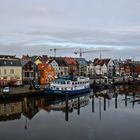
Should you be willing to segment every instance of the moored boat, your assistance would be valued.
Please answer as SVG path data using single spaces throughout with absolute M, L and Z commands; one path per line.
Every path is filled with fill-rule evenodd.
M 88 77 L 78 76 L 74 76 L 76 77 L 68 77 L 58 78 L 52 82 L 46 85 L 44 89 L 44 92 L 47 94 L 71 94 L 69 95 L 78 94 L 85 93 L 90 91 L 90 82 Z

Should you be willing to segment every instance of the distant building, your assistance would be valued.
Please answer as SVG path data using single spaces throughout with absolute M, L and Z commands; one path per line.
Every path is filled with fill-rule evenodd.
M 124 64 L 120 64 L 120 75 L 123 76 L 130 76 L 131 72 L 131 68 L 130 64 L 126 64 L 122 63 Z
M 112 75 L 116 76 L 120 76 L 120 66 L 122 63 L 123 62 L 119 59 L 120 60 L 116 59 L 114 61 L 113 59 L 114 67 L 114 73 L 113 71 L 114 74 Z
M 68 68 L 69 68 L 67 64 L 66 66 L 66 64 L 63 57 L 56 57 L 54 58 L 55 62 L 53 60 L 53 65 L 52 65 L 55 69 L 56 74 L 57 78 L 59 76 L 65 76 L 69 74 L 68 72 Z
M 36 79 L 37 79 L 35 71 L 36 70 L 36 66 L 32 60 L 30 59 L 21 59 L 22 69 L 23 80 L 24 84 L 31 84 L 32 81 Z
M 5 85 L 9 84 L 12 85 L 22 85 L 22 66 L 20 61 L 21 60 L 15 57 L 17 56 L 7 55 L 0 55 L 0 85 Z
M 95 58 L 93 63 L 94 65 L 95 73 L 98 77 L 98 75 L 101 76 L 102 75 L 103 76 L 107 76 L 108 75 L 108 71 L 107 66 L 104 60 L 102 59 L 100 59 L 96 58 L 96 60 Z
M 86 76 L 92 77 L 92 79 L 94 75 L 95 77 L 95 70 L 94 65 L 92 61 L 89 61 L 86 67 Z
M 78 66 L 78 75 L 81 76 L 86 76 L 88 74 L 86 72 L 88 63 L 85 58 L 75 58 L 77 62 Z
M 64 61 L 66 65 L 67 67 L 68 65 L 68 71 L 69 75 L 77 75 L 78 74 L 77 69 L 78 71 L 78 65 L 76 59 L 71 57 L 64 57 Z

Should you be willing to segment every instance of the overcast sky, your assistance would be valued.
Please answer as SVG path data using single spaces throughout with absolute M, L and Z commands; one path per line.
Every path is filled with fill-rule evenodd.
M 106 52 L 102 52 L 102 57 L 120 58 L 124 59 L 127 58 L 131 58 L 140 59 L 140 0 L 0 0 L 0 54 L 15 54 L 20 57 L 22 54 L 37 55 L 46 54 L 50 55 L 54 55 L 53 52 L 49 51 L 50 48 L 62 48 L 57 51 L 57 56 L 72 56 L 79 57 L 72 52 L 79 51 L 79 48 L 82 48 L 82 51 L 92 50 L 92 48 L 106 48 L 111 51 Z M 100 53 L 91 51 L 83 55 L 88 59 L 92 59 L 99 56 Z M 62 49 L 64 48 L 71 48 L 69 49 Z

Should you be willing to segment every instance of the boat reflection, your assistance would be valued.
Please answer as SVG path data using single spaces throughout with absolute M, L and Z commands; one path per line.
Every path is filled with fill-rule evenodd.
M 88 106 L 91 110 L 91 113 L 98 113 L 99 115 L 99 120 L 103 119 L 102 118 L 103 113 L 101 113 L 113 108 L 116 110 L 123 107 L 125 108 L 133 106 L 132 107 L 134 110 L 136 105 L 137 107 L 140 103 L 140 86 L 136 87 L 137 86 L 130 86 L 125 85 L 127 86 L 116 86 L 110 89 L 108 89 L 98 92 L 93 92 L 85 94 L 73 96 L 69 96 L 67 93 L 64 97 L 54 96 L 47 96 L 31 97 L 19 99 L 11 100 L 0 100 L 0 121 L 8 121 L 18 119 L 20 119 L 22 115 L 25 117 L 25 124 L 24 128 L 27 129 L 27 125 L 28 121 L 32 120 L 41 110 L 43 110 L 47 112 L 60 112 L 64 113 L 65 117 L 65 121 L 69 121 L 70 117 L 70 113 L 76 112 L 78 113 L 75 114 L 80 115 L 81 111 L 81 108 Z
M 74 109 L 77 110 L 77 114 L 80 115 L 80 108 L 84 107 L 84 106 L 88 105 L 89 101 L 89 97 L 90 97 L 89 93 L 86 94 L 78 95 L 74 96 L 70 96 L 67 94 L 66 93 L 65 98 L 60 99 L 56 100 L 54 100 L 54 102 L 49 105 L 50 110 L 57 111 L 61 111 L 65 113 L 65 120 L 68 121 L 69 119 L 69 111 L 70 113 L 73 112 Z

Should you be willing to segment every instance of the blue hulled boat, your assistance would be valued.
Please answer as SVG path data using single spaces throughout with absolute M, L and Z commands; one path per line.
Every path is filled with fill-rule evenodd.
M 76 77 L 64 77 L 58 78 L 52 82 L 46 85 L 44 89 L 44 92 L 47 94 L 58 94 L 60 95 L 63 94 L 61 95 L 66 94 L 71 94 L 69 95 L 78 94 L 85 93 L 90 91 L 90 82 L 88 77 L 78 76 L 74 76 Z

